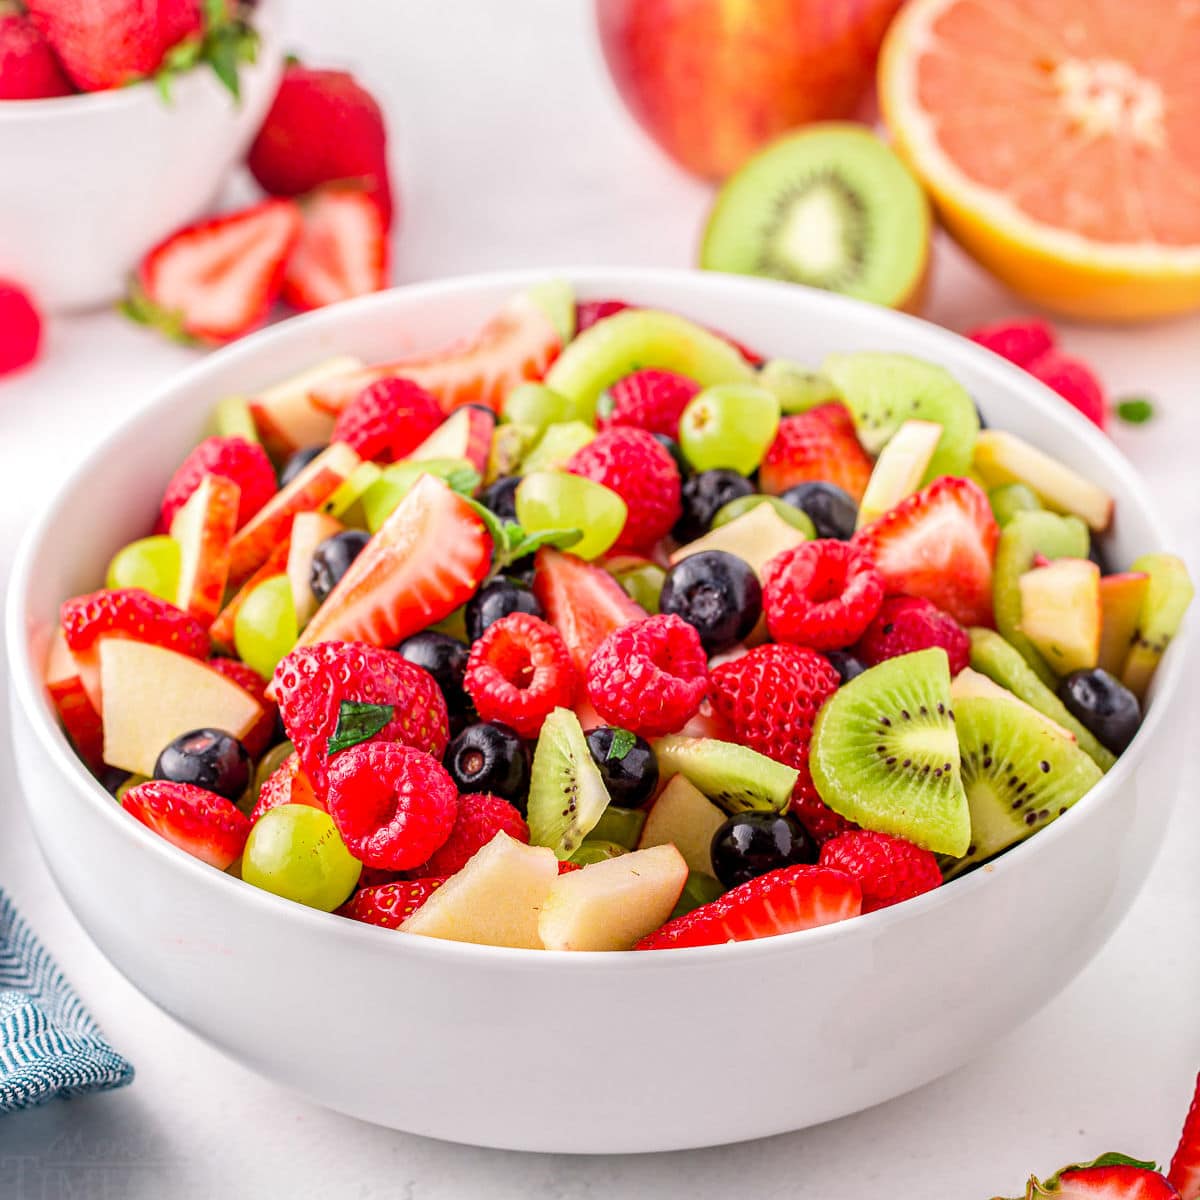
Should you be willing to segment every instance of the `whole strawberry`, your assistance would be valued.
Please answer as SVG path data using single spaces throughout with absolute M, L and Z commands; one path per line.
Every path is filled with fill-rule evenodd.
M 447 841 L 417 872 L 422 877 L 452 875 L 460 871 L 475 854 L 492 840 L 501 831 L 519 842 L 528 843 L 530 836 L 528 826 L 518 810 L 508 801 L 490 794 L 468 794 L 459 796 L 457 812 L 454 827 Z
M 700 385 L 690 378 L 667 370 L 647 368 L 632 373 L 615 382 L 600 399 L 597 412 L 597 427 L 602 431 L 613 427 L 626 426 L 678 439 L 680 418 L 689 401 L 700 391 Z
M 759 483 L 765 493 L 777 495 L 800 483 L 821 481 L 834 484 L 846 491 L 856 502 L 861 499 L 872 471 L 872 463 L 859 443 L 851 416 L 844 406 L 835 403 L 822 405 L 803 413 L 782 417 L 775 439 L 769 448 L 759 469 Z
M 275 494 L 277 487 L 275 472 L 262 446 L 237 436 L 206 438 L 190 452 L 173 474 L 165 490 L 156 527 L 158 533 L 167 533 L 174 517 L 207 475 L 217 475 L 229 479 L 240 487 L 237 527 L 245 525 Z
M 419 445 L 444 419 L 436 398 L 415 383 L 404 379 L 383 379 L 365 388 L 338 416 L 330 440 L 347 442 L 363 460 L 390 462 L 403 458 Z
M 50 46 L 26 14 L 0 9 L 0 100 L 41 99 L 71 94 L 74 90 Z
M 0 377 L 25 367 L 37 358 L 41 342 L 42 324 L 40 315 L 27 293 L 14 283 L 0 279 Z
M 970 640 L 965 628 L 925 598 L 897 596 L 887 598 L 857 646 L 857 657 L 871 667 L 887 659 L 935 646 L 943 648 L 949 657 L 951 675 L 955 675 L 969 665 Z
M 935 855 L 901 838 L 866 830 L 853 830 L 835 836 L 822 846 L 819 864 L 842 870 L 859 881 L 863 896 L 863 913 L 883 908 L 924 893 L 942 885 L 942 876 Z

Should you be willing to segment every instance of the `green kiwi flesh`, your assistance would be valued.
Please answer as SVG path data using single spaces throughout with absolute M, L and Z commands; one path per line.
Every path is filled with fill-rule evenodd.
M 889 147 L 863 126 L 832 123 L 813 125 L 775 141 L 740 168 L 720 189 L 705 228 L 699 258 L 701 268 L 772 278 L 817 287 L 893 307 L 909 306 L 921 289 L 929 254 L 930 218 L 927 200 L 913 176 Z
M 841 401 L 841 396 L 830 380 L 820 373 L 785 359 L 771 359 L 759 369 L 758 383 L 776 396 L 779 401 L 782 415 L 789 415 L 801 413 L 824 404 Z
M 575 714 L 568 709 L 556 708 L 547 717 L 540 732 L 533 759 L 527 815 L 531 844 L 549 847 L 560 860 L 571 858 L 600 819 L 610 800 L 599 770 L 591 757 L 582 728 Z
M 1122 682 L 1142 700 L 1167 645 L 1177 632 L 1194 594 L 1194 589 L 1185 563 L 1175 555 L 1162 553 L 1150 553 L 1140 557 L 1131 566 L 1131 571 L 1144 572 L 1149 575 L 1149 583 L 1142 605 L 1131 648 L 1122 669 Z
M 724 811 L 731 814 L 747 811 L 785 811 L 800 773 L 745 746 L 713 739 L 671 735 L 654 741 L 654 750 L 661 779 L 668 779 L 680 773 L 698 790 Z

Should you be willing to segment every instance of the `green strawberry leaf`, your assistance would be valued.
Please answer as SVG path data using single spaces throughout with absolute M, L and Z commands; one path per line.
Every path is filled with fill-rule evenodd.
M 136 280 L 131 280 L 128 296 L 117 304 L 118 311 L 134 322 L 155 329 L 167 337 L 184 345 L 197 346 L 203 344 L 184 330 L 184 313 L 163 308 L 148 297 Z
M 370 739 L 380 732 L 394 717 L 394 706 L 352 701 L 341 701 L 337 724 L 333 735 L 328 739 L 327 752 L 330 756 Z
M 636 744 L 636 735 L 630 731 L 622 728 L 616 728 L 606 756 L 606 761 L 613 760 L 619 761 L 623 760 Z
M 1140 396 L 1130 396 L 1122 399 L 1115 404 L 1114 410 L 1119 418 L 1126 423 L 1135 424 L 1143 424 L 1152 419 L 1155 413 L 1153 402 L 1149 398 Z

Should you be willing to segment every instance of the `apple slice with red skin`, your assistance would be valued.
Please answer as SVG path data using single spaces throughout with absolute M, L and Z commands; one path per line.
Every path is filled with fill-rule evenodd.
M 496 426 L 496 417 L 488 410 L 473 406 L 457 409 L 408 456 L 413 461 L 425 461 L 439 459 L 464 459 L 470 462 L 482 478 L 486 475 L 493 436 Z
M 1101 636 L 1097 665 L 1115 677 L 1119 677 L 1137 630 L 1141 609 L 1149 582 L 1149 575 L 1144 572 L 1124 572 L 1102 577 L 1098 582 L 1101 610 Z
M 333 430 L 333 420 L 330 414 L 316 407 L 310 399 L 311 389 L 334 379 L 360 370 L 363 365 L 360 359 L 347 355 L 331 358 L 265 389 L 249 399 L 247 405 L 261 441 L 270 453 L 280 461 L 299 449 L 328 442 Z
M 213 643 L 230 654 L 235 653 L 235 625 L 237 614 L 251 593 L 267 579 L 285 573 L 290 551 L 290 533 L 273 546 L 267 558 L 228 601 L 210 627 L 209 634 Z
M 192 615 L 206 627 L 210 626 L 220 610 L 229 574 L 232 542 L 237 528 L 240 488 L 230 479 L 208 474 L 171 521 L 170 533 L 181 547 L 181 567 L 175 605 Z
M 322 512 L 297 513 L 293 523 L 286 567 L 299 627 L 303 628 L 317 611 L 318 603 L 311 586 L 311 573 L 314 554 L 320 544 L 345 528 L 336 518 Z
M 94 704 L 84 684 L 80 665 L 66 644 L 61 627 L 52 638 L 46 666 L 46 687 L 61 721 L 76 751 L 92 770 L 97 771 L 103 768 L 103 727 L 99 710 Z

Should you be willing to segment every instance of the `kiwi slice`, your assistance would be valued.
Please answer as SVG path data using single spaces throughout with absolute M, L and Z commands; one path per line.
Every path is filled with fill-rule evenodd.
M 1122 669 L 1122 682 L 1141 700 L 1144 696 L 1158 664 L 1170 641 L 1176 634 L 1194 594 L 1194 589 L 1185 563 L 1173 554 L 1151 553 L 1139 557 L 1131 566 L 1130 571 L 1146 573 L 1149 577 L 1131 647 Z
M 971 642 L 970 666 L 1008 690 L 1031 707 L 1074 734 L 1078 745 L 1102 771 L 1107 771 L 1115 762 L 1115 756 L 1101 744 L 1087 728 L 1072 715 L 1052 689 L 1045 684 L 1021 654 L 997 632 L 983 628 L 973 628 L 969 631 Z
M 840 402 L 841 396 L 830 380 L 824 375 L 785 359 L 771 359 L 759 369 L 758 383 L 776 396 L 779 402 L 781 413 L 785 415 L 801 413 L 827 403 Z
M 1035 713 L 1005 701 L 986 698 L 960 698 L 954 711 L 961 755 L 961 774 L 970 810 L 971 844 L 963 857 L 942 866 L 947 877 L 957 875 L 1031 835 L 1062 814 L 1102 778 L 1102 771 L 1078 745 L 1051 728 Z
M 924 483 L 943 475 L 963 475 L 970 466 L 979 429 L 979 414 L 969 394 L 950 373 L 940 366 L 907 355 L 879 352 L 862 352 L 829 355 L 822 369 L 838 389 L 853 417 L 859 439 L 870 454 L 877 456 L 902 425 L 911 418 L 940 424 L 943 431 L 925 474 Z
M 605 809 L 587 837 L 587 841 L 597 841 L 613 843 L 627 850 L 633 850 L 637 847 L 647 816 L 646 811 L 609 804 Z
M 718 193 L 704 233 L 699 258 L 701 268 L 798 282 L 900 309 L 915 306 L 927 270 L 930 240 L 930 208 L 918 183 L 892 150 L 862 125 L 831 123 L 813 125 L 773 142 L 729 178 Z
M 609 797 L 599 770 L 591 756 L 579 720 L 571 710 L 557 707 L 545 718 L 533 757 L 527 815 L 531 844 L 550 847 L 560 860 L 571 858 L 598 822 L 609 802 Z
M 837 813 L 869 829 L 900 836 L 934 852 L 960 856 L 968 851 L 971 831 L 968 807 L 959 772 L 959 749 L 951 705 L 948 657 L 939 647 L 888 659 L 845 684 L 824 706 L 815 724 L 810 754 L 810 768 L 819 796 Z
M 757 810 L 785 811 L 800 773 L 744 746 L 715 739 L 671 735 L 654 741 L 654 749 L 661 779 L 668 779 L 677 774 L 682 775 L 698 790 L 729 814 Z

